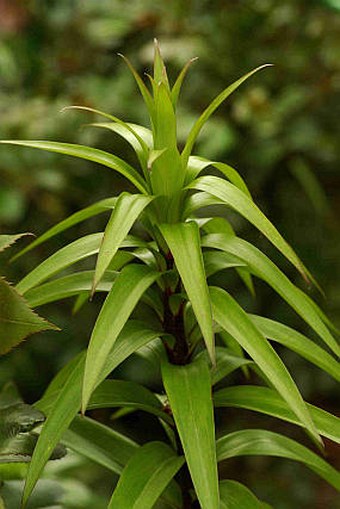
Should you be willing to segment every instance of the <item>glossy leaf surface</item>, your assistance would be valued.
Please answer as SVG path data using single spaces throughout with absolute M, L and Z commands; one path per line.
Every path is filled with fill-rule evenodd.
M 161 442 L 150 442 L 139 448 L 129 461 L 119 480 L 108 507 L 110 509 L 151 509 L 155 503 L 184 462 L 184 458 L 176 455 L 170 447 Z
M 184 366 L 177 366 L 164 362 L 162 366 L 163 382 L 177 428 L 193 483 L 202 509 L 219 509 L 219 496 L 216 457 L 214 421 L 211 391 L 211 377 L 206 360 L 202 358 Z

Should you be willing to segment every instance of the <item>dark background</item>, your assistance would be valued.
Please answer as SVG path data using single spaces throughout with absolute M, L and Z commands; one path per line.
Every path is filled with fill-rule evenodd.
M 272 255 L 291 278 L 314 297 L 336 324 L 340 327 L 340 170 L 340 0 L 220 0 L 140 1 L 136 0 L 38 1 L 0 0 L 0 138 L 47 139 L 87 144 L 109 150 L 134 163 L 133 157 L 126 144 L 114 135 L 82 126 L 94 120 L 91 115 L 75 112 L 59 113 L 65 105 L 79 104 L 101 109 L 129 121 L 145 123 L 146 112 L 131 75 L 117 53 L 121 52 L 130 58 L 140 73 L 151 70 L 152 40 L 157 36 L 172 80 L 190 57 L 199 56 L 184 85 L 179 108 L 179 142 L 183 143 L 193 121 L 216 94 L 244 73 L 263 63 L 275 64 L 251 79 L 218 110 L 201 134 L 195 150 L 205 157 L 222 160 L 237 168 L 246 181 L 256 201 L 296 250 L 324 289 L 326 300 L 305 286 L 300 277 L 278 257 L 255 231 L 239 219 L 239 232 Z M 0 154 L 0 233 L 32 232 L 37 235 L 71 213 L 101 198 L 119 193 L 125 182 L 103 167 L 65 157 L 27 149 L 2 147 Z M 72 317 L 70 302 L 39 310 L 64 329 L 62 333 L 39 334 L 0 360 L 0 385 L 10 378 L 15 380 L 27 402 L 35 401 L 61 366 L 87 343 L 99 302 Z M 250 460 L 231 467 L 245 470 L 239 477 L 277 508 L 335 508 L 334 492 L 303 468 L 284 461 L 268 459 Z M 339 413 L 338 394 L 333 380 L 292 353 L 282 353 L 306 399 L 334 413 Z M 70 240 L 103 227 L 104 218 L 81 225 L 40 247 L 14 264 L 7 264 L 8 255 L 1 257 L 1 272 L 14 282 L 51 252 Z M 256 282 L 257 302 L 250 302 L 242 287 L 235 284 L 234 292 L 251 310 L 287 323 L 309 334 L 303 323 L 264 285 Z M 263 426 L 266 418 L 232 412 L 233 429 L 243 425 Z M 329 445 L 328 459 L 339 464 L 339 453 Z M 268 418 L 267 428 L 278 429 Z

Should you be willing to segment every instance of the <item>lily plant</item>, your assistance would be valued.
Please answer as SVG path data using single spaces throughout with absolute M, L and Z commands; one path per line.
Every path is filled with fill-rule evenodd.
M 74 106 L 70 108 L 94 113 L 106 121 L 91 125 L 109 130 L 125 139 L 135 152 L 139 164 L 134 167 L 112 153 L 82 145 L 45 141 L 6 140 L 1 143 L 41 149 L 92 161 L 122 174 L 136 190 L 109 197 L 73 214 L 48 230 L 19 253 L 23 254 L 61 232 L 93 216 L 104 213 L 109 215 L 105 230 L 84 236 L 67 245 L 42 262 L 16 285 L 16 290 L 32 308 L 67 298 L 75 298 L 75 310 L 89 303 L 96 292 L 103 292 L 106 296 L 89 339 L 88 348 L 73 359 L 59 372 L 35 407 L 46 416 L 28 468 L 23 498 L 24 507 L 53 450 L 59 442 L 105 467 L 119 478 L 107 507 L 112 509 L 184 508 L 199 507 L 206 509 L 271 507 L 237 480 L 218 478 L 218 463 L 242 455 L 270 455 L 302 462 L 336 490 L 340 490 L 340 474 L 323 457 L 323 437 L 340 442 L 340 420 L 326 411 L 305 402 L 291 375 L 274 346 L 280 344 L 312 363 L 338 382 L 340 378 L 338 359 L 340 350 L 334 326 L 310 296 L 292 282 L 276 264 L 259 248 L 238 236 L 228 218 L 229 209 L 246 219 L 293 265 L 306 281 L 318 285 L 298 256 L 254 201 L 241 175 L 229 165 L 196 155 L 193 150 L 201 129 L 218 107 L 246 80 L 266 65 L 253 70 L 222 91 L 209 105 L 194 124 L 183 147 L 179 147 L 177 136 L 177 103 L 183 81 L 192 61 L 185 66 L 171 87 L 158 45 L 155 41 L 153 75 L 144 80 L 124 56 L 149 112 L 150 126 L 144 127 L 88 107 Z M 235 270 L 253 295 L 253 278 L 262 279 L 303 319 L 320 341 L 316 342 L 272 317 L 257 316 L 246 311 L 229 292 L 222 273 Z M 264 429 L 239 429 L 223 434 L 215 427 L 214 408 L 235 407 L 269 415 L 303 428 L 312 441 L 309 448 L 284 435 Z M 93 409 L 116 407 L 132 412 L 139 409 L 154 415 L 155 428 L 164 427 L 166 439 L 141 444 L 91 417 Z M 160 368 L 162 392 L 156 393 L 145 385 L 115 378 L 115 369 L 133 354 L 146 356 Z M 237 369 L 244 378 L 244 385 L 231 385 L 229 374 Z M 93 270 L 79 270 L 79 262 L 95 255 Z M 211 205 L 218 205 L 223 214 L 210 216 Z

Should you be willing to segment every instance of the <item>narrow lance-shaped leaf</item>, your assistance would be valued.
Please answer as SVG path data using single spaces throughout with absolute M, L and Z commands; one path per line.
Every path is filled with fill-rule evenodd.
M 146 194 L 147 192 L 146 183 L 136 170 L 127 163 L 118 157 L 105 151 L 82 145 L 64 143 L 48 141 L 10 140 L 2 140 L 0 143 L 4 143 L 14 145 L 39 149 L 71 156 L 92 161 L 105 166 L 114 170 L 126 177 L 139 191 Z
M 11 349 L 16 346 L 27 337 L 35 333 L 45 330 L 59 330 L 58 327 L 47 321 L 42 318 L 32 310 L 22 296 L 2 278 L 0 278 L 0 356 L 6 353 Z
M 217 407 L 232 407 L 243 408 L 263 413 L 302 426 L 302 422 L 298 420 L 285 401 L 274 390 L 267 387 L 255 386 L 247 386 L 243 385 L 224 388 L 214 393 L 214 405 Z M 308 409 L 319 433 L 324 436 L 340 444 L 340 419 L 337 417 L 313 405 L 307 404 Z
M 141 213 L 153 199 L 153 197 L 138 194 L 134 195 L 127 193 L 122 193 L 117 200 L 116 206 L 112 213 L 105 229 L 104 236 L 101 243 L 96 265 L 92 291 L 93 294 L 96 287 L 127 234 Z
M 13 261 L 20 257 L 27 252 L 65 230 L 89 218 L 111 209 L 115 206 L 117 198 L 113 196 L 113 198 L 104 199 L 71 215 L 64 220 L 58 223 L 49 229 L 30 244 L 13 257 L 12 258 Z
M 160 401 L 150 390 L 135 382 L 123 380 L 104 380 L 96 389 L 93 393 L 88 404 L 88 409 L 107 408 L 119 407 L 139 409 L 153 414 L 161 418 L 171 424 L 173 423 L 172 419 L 168 414 L 164 412 L 162 403 Z
M 209 293 L 205 275 L 203 259 L 200 244 L 199 231 L 196 223 L 192 222 L 188 223 L 162 224 L 160 229 L 173 256 L 175 263 L 192 306 L 203 336 L 208 352 L 213 363 L 215 362 L 214 343 L 214 338 Z
M 90 292 L 93 283 L 94 271 L 84 271 L 68 275 L 51 281 L 31 289 L 25 294 L 25 298 L 31 307 L 36 307 L 66 298 L 77 296 L 85 292 Z M 117 278 L 118 273 L 113 271 L 107 271 L 98 286 L 97 291 L 109 292 L 111 290 L 113 281 Z
M 304 464 L 323 478 L 336 489 L 340 492 L 340 473 L 337 471 L 324 460 L 309 449 L 289 438 L 274 432 L 258 429 L 245 430 L 237 431 L 221 437 L 217 442 L 217 456 L 219 461 L 238 456 L 249 455 L 256 455 L 275 456 L 295 460 Z
M 143 81 L 130 62 L 124 55 L 120 54 L 119 54 L 123 59 L 129 68 L 134 78 L 143 97 L 145 104 L 146 104 L 151 121 L 153 122 L 154 112 L 154 105 L 152 97 L 149 91 Z
M 171 93 L 171 98 L 174 108 L 176 109 L 178 99 L 182 84 L 191 64 L 197 60 L 199 58 L 195 57 L 191 59 L 190 59 L 185 65 L 178 76 L 172 88 Z
M 162 333 L 149 328 L 143 322 L 136 320 L 129 320 L 118 337 L 112 349 L 106 359 L 105 365 L 103 369 L 103 379 L 108 375 L 118 366 L 133 353 L 137 351 L 148 343 L 154 340 L 162 335 Z M 78 362 L 78 356 L 73 359 L 59 371 L 48 387 L 43 396 L 35 405 L 45 413 L 49 412 L 65 383 L 75 368 Z M 83 357 L 83 368 L 85 364 L 85 351 L 78 355 Z M 81 395 L 79 392 L 79 404 L 80 406 Z
M 108 506 L 108 509 L 151 509 L 166 487 L 177 472 L 184 463 L 184 458 L 176 456 L 173 450 L 165 444 L 161 442 L 149 442 L 138 449 L 129 461 L 122 473 Z
M 80 399 L 84 360 L 84 355 L 78 358 L 73 370 L 69 375 L 57 397 L 54 405 L 49 414 L 41 432 L 30 463 L 26 478 L 26 481 L 23 496 L 23 507 L 25 506 L 32 491 L 38 480 L 44 467 L 56 444 L 75 416 L 78 412 L 80 407 Z
M 188 466 L 198 499 L 202 509 L 220 509 L 215 444 L 215 434 L 211 387 L 211 376 L 206 359 L 196 359 L 193 363 L 182 366 L 173 365 L 164 361 L 162 365 L 162 372 L 163 382 L 183 448 Z
M 52 255 L 46 259 L 34 269 L 30 272 L 16 285 L 16 289 L 22 294 L 24 294 L 32 288 L 36 286 L 45 280 L 48 279 L 60 271 L 77 262 L 85 258 L 95 254 L 99 251 L 99 247 L 103 237 L 103 232 L 92 234 L 80 238 L 68 245 L 57 251 Z
M 258 500 L 254 494 L 245 486 L 238 482 L 233 480 L 224 480 L 220 482 L 221 509 L 263 509 L 262 502 Z
M 317 431 L 305 404 L 297 388 L 286 367 L 270 344 L 260 332 L 256 328 L 245 312 L 225 290 L 214 286 L 210 290 L 214 318 L 218 324 L 235 338 L 239 343 L 248 353 L 259 367 L 271 381 L 271 382 L 292 410 L 302 422 L 306 429 L 318 444 L 322 443 L 321 439 Z
M 316 310 L 310 298 L 290 281 L 267 256 L 254 246 L 241 238 L 222 235 L 210 235 L 205 237 L 202 243 L 210 247 L 221 249 L 238 257 L 247 264 L 253 274 L 259 277 L 268 283 L 315 331 L 336 355 L 340 356 L 340 348 L 336 340 L 331 334 Z
M 49 452 L 53 449 L 80 409 L 81 403 L 81 392 L 85 362 L 85 351 L 60 371 L 50 385 L 42 399 L 35 404 L 36 408 L 44 412 L 48 417 L 38 441 L 29 469 L 24 496 L 26 502 L 37 481 L 47 461 Z M 147 328 L 140 322 L 132 321 L 126 324 L 105 361 L 102 373 L 104 378 L 136 350 L 158 336 L 157 332 Z
M 274 226 L 251 199 L 243 192 L 231 183 L 218 177 L 212 176 L 203 176 L 192 182 L 188 187 L 210 193 L 232 208 L 244 217 L 264 234 L 273 245 L 298 269 L 303 276 L 308 278 L 312 281 L 314 281 L 310 274 L 289 244 L 283 238 Z
M 117 474 L 121 473 L 125 465 L 138 448 L 137 444 L 127 437 L 107 426 L 85 416 L 76 416 L 72 422 L 68 430 L 62 435 L 61 442 L 72 450 Z
M 62 111 L 72 110 L 73 109 L 77 110 L 86 111 L 99 115 L 112 121 L 114 125 L 118 125 L 125 134 L 129 133 L 128 140 L 135 148 L 137 148 L 135 142 L 137 142 L 145 157 L 148 151 L 148 146 L 143 138 L 138 132 L 140 128 L 147 130 L 147 129 L 140 126 L 136 126 L 137 130 L 132 126 L 134 125 L 123 121 L 117 117 L 106 113 L 99 110 L 84 106 L 73 105 L 68 107 L 64 107 Z M 138 149 L 135 152 L 140 153 Z M 92 125 L 97 125 L 96 123 Z
M 130 264 L 123 268 L 119 276 L 115 281 L 109 294 L 106 299 L 95 324 L 88 347 L 84 377 L 82 409 L 84 411 L 91 395 L 96 386 L 102 381 L 102 371 L 105 365 L 106 359 L 116 340 L 134 308 L 148 287 L 157 279 L 159 275 L 145 266 Z
M 231 166 L 224 163 L 209 160 L 202 157 L 196 156 L 190 156 L 187 167 L 185 183 L 187 185 L 192 181 L 206 168 L 212 166 L 216 168 L 228 178 L 228 180 L 245 193 L 248 197 L 252 199 L 250 193 L 246 184 L 240 174 L 233 168 Z
M 190 155 L 194 144 L 202 128 L 209 118 L 215 111 L 228 97 L 233 92 L 245 81 L 251 76 L 258 71 L 266 67 L 271 66 L 271 64 L 264 64 L 243 76 L 225 89 L 214 99 L 204 111 L 199 118 L 195 123 L 190 132 L 185 146 L 182 153 L 182 157 L 185 165 Z
M 250 314 L 249 316 L 256 326 L 262 333 L 266 337 L 277 342 L 294 351 L 314 364 L 330 375 L 336 380 L 340 382 L 340 365 L 338 361 L 322 348 L 311 340 L 299 332 L 283 324 L 267 318 Z

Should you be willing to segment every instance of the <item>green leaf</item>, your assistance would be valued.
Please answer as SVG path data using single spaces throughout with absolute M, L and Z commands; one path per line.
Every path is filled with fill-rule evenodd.
M 68 427 L 78 412 L 80 407 L 80 398 L 83 373 L 84 357 L 80 356 L 73 370 L 66 380 L 58 394 L 55 402 L 49 413 L 45 423 L 43 426 L 28 469 L 23 497 L 23 506 L 25 506 L 32 491 L 41 474 L 43 469 L 55 446 L 63 433 Z M 40 405 L 35 405 L 38 409 Z
M 340 347 L 323 322 L 310 298 L 290 281 L 270 259 L 254 246 L 240 238 L 217 234 L 215 235 L 209 235 L 203 239 L 202 244 L 219 249 L 221 249 L 238 257 L 246 263 L 253 274 L 259 277 L 268 283 L 314 330 L 323 340 L 336 355 L 340 356 Z
M 206 168 L 210 166 L 213 166 L 226 176 L 231 183 L 232 183 L 247 195 L 251 199 L 251 195 L 247 186 L 243 179 L 237 171 L 229 165 L 220 162 L 212 161 L 202 157 L 196 156 L 190 156 L 188 162 L 187 173 L 185 181 L 186 185 L 187 185 L 193 180 Z
M 47 460 L 48 450 L 56 445 L 80 409 L 81 403 L 81 393 L 85 362 L 85 351 L 62 369 L 50 385 L 42 399 L 34 406 L 48 415 L 35 450 L 26 483 L 25 500 L 27 500 L 38 479 Z M 158 336 L 157 332 L 146 328 L 142 323 L 135 320 L 127 323 L 106 359 L 102 372 L 104 378 L 131 354 L 140 347 Z
M 189 223 L 161 224 L 160 229 L 171 252 L 186 292 L 191 303 L 205 342 L 208 351 L 213 364 L 215 362 L 214 343 L 214 338 L 210 302 L 202 254 L 200 246 L 199 230 L 196 223 L 191 222 Z
M 32 249 L 65 230 L 89 218 L 104 212 L 111 210 L 115 205 L 118 198 L 115 197 L 102 200 L 73 214 L 64 220 L 55 225 L 35 240 L 29 245 L 12 258 L 13 261 Z
M 38 284 L 71 265 L 88 257 L 97 253 L 103 237 L 103 232 L 92 234 L 80 238 L 59 250 L 46 259 L 28 274 L 16 285 L 16 289 L 22 294 L 24 294 L 32 288 L 38 285 Z
M 8 247 L 9 247 L 16 242 L 16 241 L 24 236 L 31 235 L 28 233 L 21 233 L 23 234 L 5 235 L 0 235 L 0 252 L 1 252 L 7 248 Z
M 248 488 L 242 484 L 236 481 L 232 480 L 224 480 L 220 482 L 221 509 L 262 509 L 262 504 Z
M 216 367 L 212 369 L 212 384 L 214 385 L 239 368 L 247 365 L 251 365 L 252 361 L 249 360 L 242 357 L 238 357 L 230 354 L 230 352 L 228 349 L 221 347 L 217 347 L 216 352 Z
M 35 307 L 66 298 L 72 297 L 91 290 L 94 276 L 94 271 L 84 271 L 59 278 L 31 289 L 25 295 L 27 302 L 33 307 Z M 97 291 L 109 292 L 111 290 L 113 282 L 119 273 L 112 271 L 107 271 L 98 286 Z
M 146 196 L 138 194 L 132 195 L 128 193 L 122 193 L 117 200 L 116 206 L 112 213 L 105 229 L 104 236 L 101 243 L 96 265 L 92 291 L 93 294 L 95 289 L 120 246 L 135 222 L 142 212 L 153 199 L 153 197 Z
M 123 136 L 133 147 L 139 156 L 146 157 L 150 143 L 146 143 L 145 138 L 149 140 L 148 134 L 150 131 L 144 127 L 133 124 L 127 123 L 117 117 L 93 108 L 82 106 L 75 106 L 64 107 L 62 111 L 73 110 L 72 109 L 90 112 L 108 119 L 112 121 L 112 123 L 100 124 L 92 124 L 90 125 L 101 127 L 108 127 L 110 130 L 112 125 L 113 126 L 112 130 Z M 142 137 L 139 132 L 144 132 Z
M 252 75 L 258 71 L 262 69 L 271 65 L 272 64 L 265 64 L 255 69 L 243 76 L 221 92 L 209 105 L 203 112 L 196 122 L 192 128 L 187 139 L 186 144 L 183 150 L 182 155 L 183 160 L 185 164 L 186 164 L 190 155 L 195 142 L 202 128 L 209 118 L 214 112 L 228 97 L 233 92 L 245 81 Z
M 195 58 L 190 59 L 185 65 L 178 76 L 172 88 L 171 93 L 171 99 L 174 109 L 175 109 L 177 105 L 178 99 L 182 85 L 184 79 L 191 64 L 197 60 L 197 57 L 193 57 Z
M 148 287 L 158 278 L 159 274 L 142 265 L 131 264 L 124 267 L 119 275 L 116 279 L 106 299 L 95 324 L 88 347 L 84 377 L 82 406 L 84 411 L 94 388 L 103 380 L 102 373 L 106 358 L 134 308 Z
M 297 388 L 286 367 L 270 344 L 266 339 L 257 329 L 246 313 L 226 291 L 220 288 L 212 287 L 210 290 L 214 318 L 219 325 L 234 337 L 247 352 L 258 366 L 270 380 L 273 385 L 295 414 L 303 424 L 306 429 L 317 443 L 322 443 L 317 431 L 305 404 Z
M 257 206 L 245 193 L 229 182 L 218 177 L 212 176 L 205 176 L 199 178 L 191 183 L 187 188 L 192 188 L 209 193 L 216 197 L 235 210 L 261 231 L 276 248 L 297 268 L 304 277 L 313 280 L 310 274 L 289 244 L 283 238 L 271 222 L 267 218 Z
M 126 177 L 140 192 L 147 194 L 147 190 L 145 182 L 135 169 L 118 157 L 104 151 L 90 147 L 81 145 L 47 141 L 12 140 L 2 140 L 0 143 L 4 143 L 26 147 L 35 148 L 67 155 L 83 159 L 92 161 L 105 166 L 114 170 Z
M 134 408 L 151 413 L 165 420 L 171 425 L 173 422 L 170 416 L 164 412 L 162 403 L 160 401 L 152 392 L 141 385 L 134 382 L 122 380 L 104 380 L 96 389 L 93 393 L 88 404 L 88 409 L 120 407 L 129 408 Z
M 234 386 L 222 389 L 214 393 L 213 399 L 215 407 L 232 407 L 243 408 L 264 413 L 295 424 L 303 427 L 301 422 L 295 415 L 284 400 L 273 390 L 267 387 L 255 386 Z M 340 419 L 337 417 L 313 405 L 307 404 L 308 409 L 319 433 L 324 436 L 340 444 Z
M 234 256 L 228 253 L 217 251 L 204 251 L 203 255 L 206 277 L 208 277 L 218 272 L 227 268 L 246 267 L 245 263 Z
M 314 364 L 333 377 L 335 380 L 340 381 L 340 375 L 339 362 L 327 352 L 305 336 L 299 332 L 281 323 L 271 320 L 267 318 L 250 314 L 249 316 L 264 336 L 281 344 L 294 351 Z
M 291 439 L 276 433 L 269 431 L 257 429 L 243 430 L 234 432 L 220 438 L 217 442 L 217 453 L 218 461 L 220 461 L 237 456 L 250 455 L 258 455 L 275 456 L 290 459 L 304 463 L 308 467 L 324 479 L 336 489 L 340 492 L 340 473 L 309 449 Z
M 0 278 L 0 356 L 6 353 L 30 335 L 45 330 L 59 330 L 59 328 L 51 323 L 45 320 L 31 310 L 27 302 L 18 294 L 16 290 L 12 287 L 2 278 Z
M 196 210 L 201 209 L 207 207 L 211 205 L 221 205 L 222 201 L 212 195 L 208 193 L 200 192 L 201 193 L 196 193 L 190 196 L 186 199 L 182 217 L 185 219 L 192 218 Z M 194 217 L 195 221 L 197 219 Z
M 166 487 L 174 476 L 184 463 L 184 458 L 176 455 L 170 447 L 161 442 L 150 442 L 139 448 L 127 464 L 119 480 L 116 488 L 109 503 L 108 509 L 151 509 Z
M 66 430 L 61 439 L 62 443 L 72 450 L 84 456 L 115 473 L 120 474 L 126 464 L 135 452 L 138 446 L 135 442 L 118 432 L 94 420 L 84 416 L 76 416 L 72 422 L 68 430 Z
M 148 111 L 151 121 L 153 121 L 154 113 L 154 105 L 152 97 L 149 91 L 143 81 L 130 62 L 124 55 L 120 54 L 119 54 L 123 59 L 129 68 L 134 77 L 135 80 L 141 93 L 148 110 Z
M 202 509 L 219 509 L 219 498 L 215 443 L 215 435 L 213 409 L 211 390 L 211 377 L 206 360 L 202 358 L 183 366 L 172 365 L 166 362 L 162 363 L 162 373 L 164 385 L 183 448 L 188 466 L 198 499 Z

